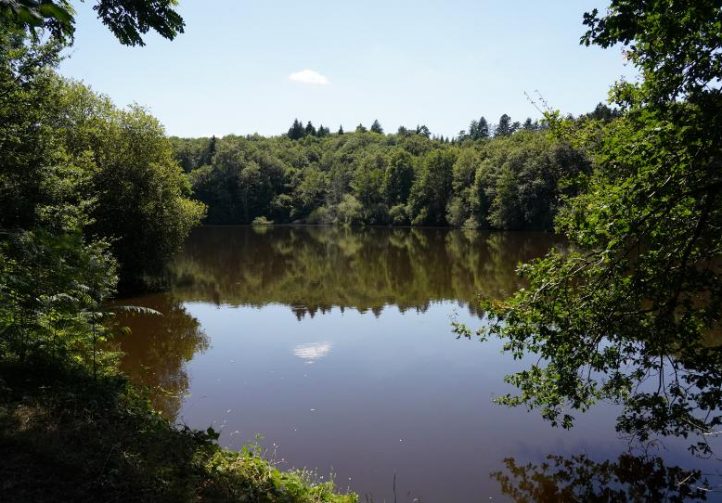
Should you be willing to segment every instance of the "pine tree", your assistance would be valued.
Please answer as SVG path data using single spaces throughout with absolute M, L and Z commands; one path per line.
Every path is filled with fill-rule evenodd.
M 356 132 L 359 133 L 363 133 L 367 132 L 367 129 L 362 125 L 364 124 L 359 124 L 356 128 Z
M 469 126 L 469 131 L 468 135 L 470 139 L 474 140 L 478 139 L 479 129 L 479 122 L 475 120 L 472 120 Z
M 311 121 L 309 121 L 306 126 L 305 129 L 305 135 L 310 136 L 316 136 L 317 132 Z
M 339 135 L 343 135 L 344 133 L 344 131 L 342 126 L 343 125 L 339 126 L 339 129 L 337 133 Z
M 430 137 L 431 133 L 429 129 L 426 125 L 417 125 L 416 130 L 416 134 L 418 134 L 424 136 L 428 138 Z
M 511 121 L 511 117 L 504 113 L 500 118 L 497 126 L 494 133 L 495 136 L 507 136 L 511 135 L 513 131 Z
M 620 113 L 618 109 L 613 109 L 602 103 L 598 103 L 593 112 L 587 114 L 587 117 L 605 122 L 608 122 L 615 118 L 619 117 Z
M 374 120 L 374 121 L 370 129 L 370 131 L 376 133 L 383 134 L 383 129 L 378 120 Z
M 483 116 L 478 120 L 472 120 L 469 127 L 468 138 L 473 140 L 477 140 L 481 139 L 488 138 L 489 134 L 489 127 L 486 120 Z
M 478 124 L 478 138 L 476 139 L 484 139 L 489 137 L 490 132 L 488 123 L 484 116 L 482 116 L 479 121 Z
M 295 119 L 292 126 L 289 130 L 287 135 L 290 139 L 295 140 L 299 140 L 305 136 L 305 131 L 301 122 L 297 119 Z

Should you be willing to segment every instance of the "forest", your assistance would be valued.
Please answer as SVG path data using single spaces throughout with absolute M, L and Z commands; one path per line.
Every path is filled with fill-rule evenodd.
M 141 106 L 120 107 L 82 83 L 61 76 L 57 70 L 64 49 L 72 46 L 76 18 L 67 1 L 0 0 L 0 452 L 0 487 L 15 501 L 357 501 L 357 496 L 301 470 L 282 471 L 264 459 L 258 445 L 236 452 L 218 446 L 218 432 L 173 424 L 153 409 L 145 389 L 130 383 L 106 342 L 126 330 L 117 321 L 119 313 L 155 310 L 122 303 L 122 293 L 163 289 L 165 269 L 193 228 L 202 224 L 313 224 L 462 227 L 468 230 L 554 230 L 570 244 L 519 267 L 526 286 L 502 300 L 484 298 L 476 308 L 489 321 L 479 328 L 455 325 L 458 337 L 502 339 L 504 350 L 517 358 L 533 353 L 540 361 L 504 378 L 516 391 L 497 398 L 501 404 L 535 410 L 552 424 L 571 429 L 578 414 L 605 400 L 621 407 L 616 430 L 646 441 L 657 433 L 691 440 L 690 451 L 709 456 L 722 421 L 722 354 L 719 339 L 722 304 L 722 90 L 722 5 L 718 0 L 672 1 L 611 0 L 608 10 L 586 12 L 581 43 L 603 48 L 624 47 L 626 60 L 640 72 L 638 81 L 618 81 L 609 92 L 610 103 L 576 118 L 543 107 L 544 120 L 519 123 L 504 114 L 494 126 L 481 117 L 454 138 L 433 135 L 425 125 L 387 133 L 378 121 L 349 133 L 297 120 L 279 136 L 169 137 L 160 122 Z M 186 27 L 174 1 L 99 0 L 93 2 L 94 13 L 122 45 L 143 46 L 150 31 L 172 41 Z M 184 273 L 202 278 L 218 276 L 217 265 L 190 263 Z M 511 478 L 500 474 L 507 493 L 521 495 L 530 486 L 510 487 Z M 248 299 L 241 281 L 220 286 Z M 271 274 L 269 283 L 296 280 Z M 299 253 L 315 253 L 312 239 Z
M 544 124 L 528 119 L 521 125 L 504 113 L 496 126 L 490 126 L 484 117 L 472 121 L 467 132 L 462 130 L 456 138 L 433 137 L 426 126 L 411 128 L 399 127 L 396 133 L 386 134 L 377 120 L 369 129 L 360 124 L 353 133 L 330 133 L 327 128 L 295 120 L 287 134 L 268 138 L 256 135 L 188 139 L 171 137 L 176 158 L 189 177 L 194 196 L 207 206 L 206 224 L 292 223 L 356 225 L 439 226 L 510 230 L 531 229 L 551 230 L 556 213 L 564 199 L 577 194 L 576 178 L 590 172 L 591 164 L 587 151 L 555 137 Z M 610 121 L 619 112 L 600 103 L 593 112 L 569 121 L 579 125 Z

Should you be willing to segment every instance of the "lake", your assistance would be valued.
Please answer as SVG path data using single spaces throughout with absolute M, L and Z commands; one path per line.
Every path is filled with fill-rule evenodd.
M 512 458 L 519 464 L 543 462 L 547 455 L 571 456 L 584 454 L 597 461 L 614 460 L 631 446 L 614 431 L 617 407 L 603 404 L 577 416 L 577 425 L 570 431 L 550 427 L 536 412 L 496 405 L 493 397 L 514 390 L 503 382 L 503 376 L 526 365 L 501 353 L 501 342 L 457 339 L 451 328 L 454 320 L 479 328 L 485 321 L 477 305 L 480 297 L 501 299 L 523 285 L 514 272 L 517 265 L 565 243 L 545 233 L 493 233 L 440 229 L 355 229 L 281 226 L 277 227 L 205 227 L 195 230 L 173 267 L 173 282 L 168 292 L 123 300 L 124 304 L 142 305 L 161 312 L 164 316 L 125 314 L 118 321 L 132 332 L 119 337 L 123 368 L 134 381 L 151 386 L 156 407 L 178 423 L 221 431 L 220 444 L 235 449 L 256 439 L 283 468 L 306 467 L 327 478 L 333 472 L 337 485 L 360 493 L 362 501 L 399 501 L 458 502 L 507 500 L 501 483 L 489 474 L 505 470 L 505 459 Z M 686 467 L 717 471 L 716 464 L 687 454 L 687 442 L 669 439 L 645 446 L 653 455 Z

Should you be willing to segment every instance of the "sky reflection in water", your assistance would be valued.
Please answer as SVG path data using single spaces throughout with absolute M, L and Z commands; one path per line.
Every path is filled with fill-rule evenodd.
M 312 364 L 319 359 L 327 356 L 331 349 L 331 344 L 327 342 L 320 342 L 316 343 L 312 343 L 299 345 L 293 349 L 293 354 L 297 357 L 303 360 L 308 364 Z

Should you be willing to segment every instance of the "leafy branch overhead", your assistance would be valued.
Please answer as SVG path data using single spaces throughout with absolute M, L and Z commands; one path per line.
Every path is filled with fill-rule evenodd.
M 722 424 L 722 352 L 720 344 L 722 301 L 722 146 L 722 95 L 718 87 L 722 74 L 722 1 L 614 0 L 604 17 L 594 10 L 583 19 L 589 29 L 581 43 L 610 47 L 622 44 L 630 61 L 641 70 L 643 79 L 639 83 L 620 82 L 610 94 L 626 113 L 604 125 L 577 125 L 552 117 L 553 128 L 571 142 L 581 146 L 593 156 L 593 172 L 580 178 L 581 194 L 571 198 L 556 219 L 557 228 L 568 236 L 572 245 L 566 253 L 554 251 L 545 258 L 521 268 L 530 285 L 503 304 L 489 306 L 491 325 L 485 330 L 503 338 L 506 349 L 518 357 L 530 353 L 540 355 L 540 362 L 507 378 L 520 392 L 502 399 L 504 403 L 540 409 L 544 418 L 571 427 L 574 410 L 585 410 L 598 400 L 612 400 L 624 405 L 617 429 L 644 439 L 653 434 L 688 436 L 701 433 L 696 449 L 709 450 L 707 440 Z M 457 329 L 461 335 L 471 335 L 463 328 Z
M 154 30 L 163 37 L 171 40 L 184 31 L 184 21 L 176 10 L 177 0 L 98 0 L 93 7 L 98 17 L 110 30 L 122 44 L 130 46 L 145 46 L 143 38 L 149 31 Z M 39 29 L 46 29 L 54 38 L 72 40 L 75 29 L 75 11 L 67 0 L 0 0 L 0 17 L 25 30 L 33 32 Z
M 624 47 L 626 58 L 641 70 L 644 79 L 641 87 L 645 94 L 638 97 L 660 105 L 678 98 L 689 97 L 710 91 L 710 87 L 719 82 L 722 71 L 722 52 L 718 51 L 722 44 L 722 3 L 718 0 L 613 0 L 604 16 L 600 16 L 596 9 L 584 15 L 584 24 L 590 29 L 581 37 L 581 43 L 588 46 L 592 44 L 607 48 L 620 44 Z

